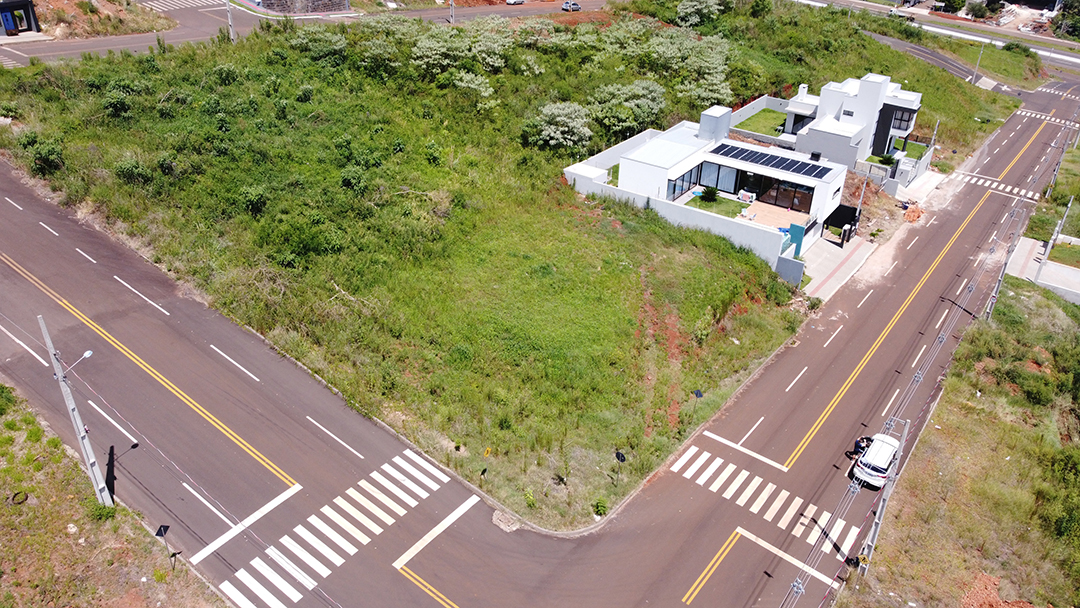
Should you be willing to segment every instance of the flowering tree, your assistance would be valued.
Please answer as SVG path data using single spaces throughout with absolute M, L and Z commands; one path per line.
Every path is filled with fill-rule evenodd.
M 613 135 L 621 138 L 632 135 L 657 121 L 666 104 L 664 97 L 665 91 L 664 87 L 650 80 L 639 80 L 630 85 L 611 84 L 599 88 L 592 98 L 589 109 L 594 121 Z
M 588 128 L 589 114 L 587 109 L 576 103 L 552 103 L 542 107 L 538 116 L 528 121 L 522 134 L 527 144 L 542 148 L 555 149 L 576 149 L 584 147 L 592 137 L 592 131 Z

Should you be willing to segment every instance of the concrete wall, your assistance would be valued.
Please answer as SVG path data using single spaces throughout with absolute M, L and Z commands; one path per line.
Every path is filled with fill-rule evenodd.
M 349 4 L 348 0 L 262 0 L 261 7 L 268 10 L 283 13 L 305 13 L 338 12 L 350 10 Z
M 793 258 L 780 257 L 775 269 L 782 279 L 792 285 L 796 286 L 800 285 L 804 274 L 805 262 L 797 260 Z
M 604 183 L 606 172 L 594 167 L 583 167 L 579 164 L 566 169 L 563 174 L 579 193 L 606 196 L 629 203 L 641 208 L 652 208 L 659 215 L 674 225 L 703 230 L 726 238 L 736 245 L 747 248 L 768 263 L 771 268 L 776 269 L 786 235 L 773 228 L 737 219 L 724 217 L 710 212 L 648 196 Z M 594 180 L 589 178 L 590 173 L 596 173 Z M 620 176 L 625 169 L 620 165 Z
M 864 159 L 867 155 L 861 153 L 862 148 L 868 148 L 866 141 L 868 137 L 867 133 L 851 138 L 846 136 L 818 131 L 806 126 L 803 133 L 797 137 L 795 150 L 804 153 L 821 152 L 823 158 L 832 162 L 851 167 L 858 161 Z M 852 139 L 861 140 L 859 147 L 852 145 Z
M 620 166 L 618 185 L 620 189 L 644 194 L 654 198 L 665 198 L 667 194 L 668 169 L 663 168 L 624 158 Z
M 796 145 L 793 136 L 789 135 L 785 138 L 769 136 L 754 132 L 736 128 L 731 128 L 730 132 L 768 145 L 772 145 L 789 150 L 795 150 Z

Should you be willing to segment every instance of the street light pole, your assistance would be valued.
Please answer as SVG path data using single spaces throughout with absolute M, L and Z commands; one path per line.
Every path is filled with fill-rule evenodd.
M 230 39 L 231 42 L 235 43 L 236 39 L 236 35 L 234 27 L 233 22 L 231 11 L 231 0 L 225 0 L 225 2 L 227 13 L 228 24 Z
M 60 361 L 59 354 L 54 347 L 42 316 L 38 315 L 38 320 L 47 348 L 53 362 L 54 374 L 59 383 L 81 450 L 91 481 L 96 493 L 98 502 L 106 506 L 113 507 L 114 503 L 98 464 L 88 437 L 88 431 L 81 419 L 67 382 L 66 371 L 70 370 L 75 364 L 64 370 Z M 87 351 L 76 363 L 91 355 L 93 351 Z
M 981 62 L 981 58 L 985 47 L 985 41 L 980 48 L 980 52 L 972 79 L 972 85 L 976 84 L 978 77 L 978 72 L 979 66 Z

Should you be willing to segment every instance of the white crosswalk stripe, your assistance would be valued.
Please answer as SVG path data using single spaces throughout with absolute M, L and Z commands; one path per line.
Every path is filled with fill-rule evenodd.
M 334 501 L 339 507 L 371 531 L 374 535 L 380 535 L 384 530 L 377 524 L 350 504 L 340 497 L 336 497 Z
M 440 486 L 433 481 L 399 456 L 393 458 L 394 462 L 399 465 L 399 467 L 412 475 L 422 483 L 433 491 L 438 490 Z
M 739 506 L 744 506 L 762 481 L 762 478 L 756 476 L 747 486 L 735 503 Z
M 415 493 L 422 499 L 425 499 L 430 495 L 416 484 L 394 468 L 388 463 L 384 463 L 381 468 L 399 482 L 403 484 L 407 488 Z
M 841 546 L 841 550 L 837 557 L 841 559 L 848 556 L 853 543 L 858 535 L 860 529 L 854 526 L 853 525 Z
M 715 471 L 723 462 L 722 458 L 716 457 L 705 471 L 699 477 L 695 483 L 704 487 L 704 483 L 709 479 Z
M 0 54 L 0 63 L 3 67 L 8 69 L 21 67 L 19 63 L 14 60 Z
M 698 450 L 697 446 L 691 446 L 676 462 L 671 468 L 671 471 L 677 473 L 686 463 Z
M 158 12 L 163 12 L 185 8 L 190 8 L 214 5 L 223 5 L 223 0 L 155 0 L 143 3 L 140 5 Z
M 227 596 L 240 608 L 257 608 L 255 604 L 253 603 L 228 581 L 224 581 L 219 586 L 222 592 Z
M 257 557 L 252 560 L 251 565 L 293 602 L 297 602 L 304 596 L 298 591 L 260 558 Z
M 796 497 L 792 502 L 782 518 L 776 525 L 782 529 L 786 529 L 788 525 L 800 506 L 803 502 L 803 499 Z
M 403 491 L 387 479 L 380 473 L 377 471 L 371 472 L 371 477 L 377 481 L 381 485 L 403 501 L 411 507 L 416 507 L 419 503 L 409 495 Z
M 765 521 L 771 522 L 776 514 L 783 505 L 789 495 L 788 491 L 784 490 L 779 494 L 777 498 L 764 516 Z
M 792 536 L 800 537 L 805 529 L 806 529 L 811 522 L 813 516 L 817 509 L 816 505 L 809 504 L 802 514 L 799 521 L 796 525 L 792 532 Z
M 716 493 L 719 489 L 737 467 L 733 464 L 729 464 L 721 474 L 708 489 L 712 492 Z
M 423 468 L 430 473 L 430 474 L 444 483 L 449 483 L 452 479 L 440 471 L 434 466 L 425 460 L 420 456 L 407 449 L 404 454 Z
M 742 470 L 736 478 L 722 495 L 726 499 L 730 499 L 749 475 L 749 471 Z
M 291 538 L 288 535 L 281 537 L 280 542 L 296 556 L 318 574 L 325 578 L 331 574 L 330 570 Z
M 319 539 L 302 525 L 297 525 L 293 531 L 317 551 L 336 566 L 340 566 L 344 563 L 344 559 L 342 558 L 328 546 Z
M 772 483 L 769 483 L 750 508 L 750 512 L 756 514 L 760 511 L 776 486 Z
M 315 515 L 311 515 L 308 519 L 309 523 L 323 534 L 349 555 L 354 555 L 359 550 L 354 546 L 327 524 L 320 519 Z
M 379 519 L 383 521 L 388 526 L 393 524 L 396 521 L 388 515 L 367 498 L 352 488 L 349 488 L 346 492 L 348 495 L 358 502 Z
M 832 514 L 824 510 L 821 515 L 814 521 L 812 521 L 810 526 L 811 530 L 806 539 L 807 543 L 812 545 L 816 543 L 824 530 L 825 526 L 827 526 Z
M 691 466 L 683 473 L 683 477 L 688 479 L 692 477 L 697 471 L 711 455 L 708 451 L 703 451 Z
M 274 608 L 286 608 L 284 604 L 278 599 L 249 573 L 245 569 L 241 569 L 236 573 L 236 577 L 261 599 L 265 603 Z
M 351 523 L 327 505 L 320 510 L 325 516 L 333 521 L 362 544 L 365 545 L 370 542 L 370 538 L 364 534 Z
M 366 480 L 361 480 L 358 484 L 378 500 L 400 516 L 404 516 L 406 514 L 406 510 L 400 506 Z
M 316 585 L 315 581 L 294 563 L 283 554 L 275 547 L 271 546 L 266 550 L 266 554 L 303 586 L 308 590 L 312 590 Z

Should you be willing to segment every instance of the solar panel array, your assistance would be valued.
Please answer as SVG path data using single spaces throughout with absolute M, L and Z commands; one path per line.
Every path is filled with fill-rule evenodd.
M 739 147 L 726 144 L 722 144 L 716 148 L 711 153 L 767 167 L 820 179 L 830 172 L 830 168 L 824 166 Z

